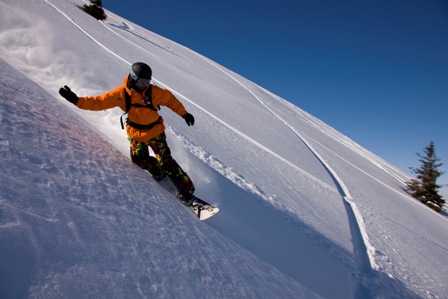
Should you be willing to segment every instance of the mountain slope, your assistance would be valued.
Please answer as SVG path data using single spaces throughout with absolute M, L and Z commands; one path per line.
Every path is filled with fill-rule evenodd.
M 110 13 L 106 23 L 97 22 L 78 9 L 82 1 L 6 1 L 1 4 L 2 9 L 0 43 L 2 58 L 50 93 L 43 93 L 6 66 L 1 78 L 17 78 L 5 85 L 2 94 L 2 115 L 16 115 L 15 123 L 2 127 L 2 144 L 9 154 L 3 157 L 6 173 L 17 173 L 2 177 L 2 213 L 6 216 L 1 232 L 2 241 L 16 240 L 23 246 L 1 247 L 1 252 L 12 256 L 8 269 L 17 268 L 29 274 L 15 290 L 54 297 L 80 295 L 69 284 L 83 286 L 81 292 L 97 296 L 102 294 L 120 297 L 125 292 L 174 297 L 187 294 L 206 297 L 295 297 L 321 296 L 325 298 L 343 298 L 387 295 L 391 297 L 441 297 L 447 292 L 445 276 L 448 244 L 446 220 L 413 200 L 403 191 L 405 174 L 305 112 L 236 74 L 189 50 Z M 173 91 L 198 120 L 193 128 L 187 127 L 181 118 L 167 110 L 161 111 L 168 125 L 167 135 L 175 157 L 194 179 L 199 195 L 219 205 L 222 212 L 205 223 L 199 223 L 148 176 L 129 162 L 127 140 L 117 121 L 122 111 L 90 112 L 78 110 L 59 97 L 56 90 L 66 83 L 80 95 L 98 94 L 121 83 L 130 62 L 144 60 L 152 66 L 156 83 Z M 45 260 L 44 265 L 15 267 L 17 248 Z M 28 128 L 26 119 L 38 121 L 48 119 L 46 125 Z M 111 277 L 127 287 L 108 288 L 107 282 Z M 32 98 L 46 99 L 37 112 Z M 11 152 L 30 146 L 32 157 L 23 149 L 16 158 Z M 69 258 L 64 252 L 73 247 L 80 253 Z M 17 94 L 23 88 L 26 94 L 10 100 L 9 93 Z M 38 138 L 42 135 L 51 143 L 58 146 L 50 147 Z M 88 292 L 92 280 L 96 280 L 99 286 Z M 17 137 L 18 133 L 31 137 L 32 142 Z M 73 238 L 53 237 L 71 233 Z M 42 254 L 52 250 L 56 258 Z M 23 123 L 23 129 L 14 131 L 18 123 Z M 207 291 L 200 290 L 200 283 L 207 285 Z M 30 107 L 26 116 L 20 107 Z M 102 251 L 112 256 L 99 258 Z M 90 263 L 87 267 L 82 253 Z M 84 121 L 72 117 L 76 114 Z

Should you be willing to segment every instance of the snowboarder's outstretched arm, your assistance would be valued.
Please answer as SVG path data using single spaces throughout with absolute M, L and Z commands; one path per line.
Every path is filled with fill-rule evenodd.
M 115 107 L 119 107 L 124 111 L 126 111 L 126 103 L 124 99 L 125 87 L 121 86 L 103 94 L 96 96 L 79 97 L 66 85 L 60 89 L 59 92 L 61 96 L 78 107 L 85 110 L 91 110 L 95 111 L 104 110 Z M 179 100 L 169 91 L 158 87 L 154 87 L 153 92 L 153 97 L 155 104 L 169 107 L 173 111 L 182 117 L 183 117 L 188 126 L 193 126 L 195 121 L 194 116 L 187 112 L 185 108 Z
M 91 110 L 95 111 L 104 110 L 115 107 L 121 107 L 124 111 L 125 107 L 125 103 L 123 99 L 123 94 L 124 90 L 121 86 L 103 94 L 96 96 L 78 97 L 69 87 L 65 85 L 64 87 L 60 88 L 59 92 L 61 96 L 78 107 L 85 110 Z

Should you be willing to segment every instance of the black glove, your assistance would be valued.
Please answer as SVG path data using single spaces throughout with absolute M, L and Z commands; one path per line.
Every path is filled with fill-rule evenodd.
M 193 115 L 192 115 L 188 113 L 186 113 L 186 114 L 182 116 L 186 122 L 188 126 L 193 126 L 194 124 L 195 119 L 194 119 Z
M 59 93 L 62 97 L 63 97 L 68 101 L 76 105 L 79 99 L 77 95 L 73 92 L 71 90 L 68 86 L 65 85 L 64 87 L 60 88 Z

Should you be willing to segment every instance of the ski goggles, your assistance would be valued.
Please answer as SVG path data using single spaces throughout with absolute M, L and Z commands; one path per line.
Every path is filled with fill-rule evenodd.
M 148 86 L 150 82 L 151 79 L 139 78 L 138 77 L 133 71 L 131 67 L 130 72 L 131 73 L 129 73 L 131 77 L 136 83 L 140 88 L 144 88 Z

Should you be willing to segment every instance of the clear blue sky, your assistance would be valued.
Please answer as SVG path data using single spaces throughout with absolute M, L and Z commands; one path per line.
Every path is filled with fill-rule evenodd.
M 196 51 L 245 77 L 287 100 L 322 120 L 376 154 L 404 170 L 420 166 L 416 152 L 421 153 L 431 140 L 435 142 L 437 154 L 444 164 L 441 170 L 446 171 L 448 167 L 448 0 L 342 0 L 338 1 L 328 0 L 313 1 L 291 0 L 264 1 L 260 0 L 192 1 L 176 0 L 169 1 L 113 0 L 103 0 L 104 7 L 133 22 Z M 448 173 L 438 183 L 448 183 Z

